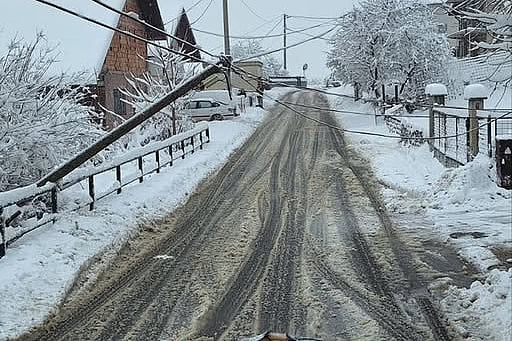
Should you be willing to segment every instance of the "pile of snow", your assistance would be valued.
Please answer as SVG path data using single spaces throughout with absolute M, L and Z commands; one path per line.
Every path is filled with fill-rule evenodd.
M 493 162 L 486 155 L 480 154 L 473 161 L 464 166 L 457 168 L 447 169 L 433 188 L 432 201 L 435 205 L 445 207 L 453 205 L 466 205 L 469 207 L 475 207 L 482 208 L 482 205 L 487 205 L 486 208 L 493 209 L 499 204 L 505 204 L 512 196 L 510 192 L 496 186 L 496 173 Z M 500 202 L 499 198 L 505 200 Z
M 499 341 L 512 339 L 512 268 L 506 271 L 493 270 L 484 281 L 474 281 L 469 289 L 451 287 L 448 291 L 446 296 L 441 303 L 445 311 L 449 311 L 449 317 L 454 327 L 460 334 L 469 339 L 474 340 L 492 340 Z

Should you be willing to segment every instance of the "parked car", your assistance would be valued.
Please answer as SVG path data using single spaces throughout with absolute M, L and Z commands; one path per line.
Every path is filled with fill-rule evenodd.
M 210 121 L 217 120 L 223 120 L 227 118 L 233 118 L 236 113 L 236 108 L 223 102 L 216 100 L 212 98 L 195 98 L 187 101 L 184 106 L 184 113 L 189 115 L 193 121 L 210 120 Z

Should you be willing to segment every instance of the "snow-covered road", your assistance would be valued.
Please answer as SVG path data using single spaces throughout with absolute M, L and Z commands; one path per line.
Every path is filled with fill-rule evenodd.
M 327 125 L 303 118 L 289 110 L 276 107 L 249 139 L 216 174 L 200 185 L 184 205 L 168 216 L 144 223 L 95 282 L 81 290 L 73 290 L 57 313 L 43 327 L 23 339 L 30 340 L 163 339 L 167 340 L 236 339 L 241 336 L 271 330 L 326 339 L 344 339 L 449 340 L 450 336 L 427 288 L 428 279 L 413 240 L 397 230 L 386 209 L 373 174 L 366 159 L 346 145 L 343 134 L 329 127 L 337 124 L 333 116 L 322 110 L 308 110 L 308 116 L 324 121 Z M 324 107 L 329 104 L 324 96 L 306 92 L 297 92 L 286 96 L 285 101 L 313 107 Z

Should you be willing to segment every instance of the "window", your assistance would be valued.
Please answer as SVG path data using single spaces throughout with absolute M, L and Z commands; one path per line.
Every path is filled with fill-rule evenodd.
M 113 90 L 114 104 L 114 112 L 118 114 L 125 115 L 126 113 L 126 104 L 123 100 L 123 95 L 119 89 L 115 89 Z
M 212 103 L 207 101 L 199 101 L 198 104 L 198 108 L 210 108 L 212 107 Z

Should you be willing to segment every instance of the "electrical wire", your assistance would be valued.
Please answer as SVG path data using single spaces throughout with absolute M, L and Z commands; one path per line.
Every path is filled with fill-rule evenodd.
M 230 35 L 230 38 L 244 40 L 264 39 L 281 37 L 285 35 L 284 33 L 280 33 L 278 34 L 271 35 L 249 36 L 242 36 Z M 291 31 L 287 32 L 287 35 L 295 34 L 316 28 L 324 26 L 330 26 L 335 24 L 321 23 L 295 31 Z M 224 34 L 220 33 L 213 32 L 196 28 L 192 28 L 194 30 L 201 33 L 218 37 L 224 37 Z M 279 23 L 275 26 L 277 27 Z
M 321 20 L 337 20 L 343 17 L 344 16 L 336 17 L 325 17 L 307 16 L 291 15 L 287 15 L 287 18 L 299 18 L 304 19 Z
M 194 8 L 206 0 L 200 0 L 198 1 L 192 5 L 187 9 L 184 11 L 187 13 L 194 9 Z M 172 22 L 175 21 L 181 17 L 181 14 L 171 19 L 164 23 L 164 26 L 166 26 Z
M 150 45 L 163 49 L 181 56 L 202 62 L 208 62 L 201 59 L 195 57 L 191 55 L 166 47 L 132 33 L 111 26 L 66 8 L 56 4 L 50 2 L 45 0 L 33 0 L 46 5 L 66 13 L 97 25 L 102 27 L 143 42 Z M 139 19 L 133 18 L 135 20 Z M 172 37 L 175 39 L 177 37 Z M 98 0 L 91 0 L 96 1 Z
M 331 38 L 322 37 L 318 39 L 320 39 L 325 41 L 329 43 L 332 43 L 333 39 Z M 310 33 L 304 32 L 298 32 L 299 34 L 304 35 L 309 37 L 313 37 L 314 35 Z M 290 30 L 295 31 L 297 31 L 298 30 L 290 27 Z
M 203 11 L 198 18 L 197 18 L 190 24 L 191 26 L 195 24 L 201 20 L 207 12 L 212 4 L 213 2 L 213 0 L 210 0 L 210 1 L 206 7 Z
M 268 79 L 266 79 L 252 73 L 245 71 L 248 77 L 251 78 L 260 80 L 265 83 L 277 85 L 284 87 L 310 91 L 332 96 L 351 99 L 359 99 L 354 96 L 332 92 L 320 89 L 301 86 L 300 87 Z M 489 108 L 487 109 L 478 109 L 479 112 L 488 112 L 492 113 L 501 112 L 508 112 L 512 111 L 512 108 Z M 452 109 L 469 110 L 472 108 L 466 107 L 433 105 L 433 109 Z M 384 103 L 384 100 L 372 99 L 363 99 L 367 102 L 375 103 L 380 104 Z M 429 110 L 430 106 L 428 105 L 416 104 L 416 105 Z M 398 103 L 399 104 L 406 104 L 406 102 Z
M 269 20 L 264 18 L 251 8 L 245 1 L 246 0 L 240 0 L 243 5 L 253 14 L 260 19 L 266 22 L 269 22 Z
M 252 59 L 257 58 L 268 55 L 278 52 L 296 47 L 304 44 L 313 40 L 319 39 L 320 38 L 328 34 L 337 28 L 334 25 L 333 27 L 326 31 L 320 34 L 299 42 L 291 45 L 289 45 L 286 47 L 278 48 L 273 50 L 267 51 L 254 55 L 237 60 L 238 62 L 245 61 Z
M 172 39 L 187 45 L 208 55 L 213 57 L 217 57 L 217 56 L 201 48 L 196 46 L 185 40 L 176 36 L 170 34 L 165 31 L 158 28 L 142 20 L 137 17 L 132 16 L 109 5 L 99 0 L 90 0 L 105 8 L 122 16 L 124 16 L 137 22 L 143 25 L 148 28 L 156 31 Z
M 390 117 L 401 118 L 430 118 L 426 115 L 404 115 L 380 114 L 374 114 L 367 112 L 361 112 L 345 110 L 334 109 L 325 107 L 318 107 L 284 101 L 282 102 L 293 106 L 305 108 L 325 111 L 330 112 L 346 114 L 366 116 Z
M 404 140 L 412 140 L 419 139 L 416 137 L 408 137 L 363 131 L 341 128 L 337 126 L 309 116 L 299 111 L 282 101 L 278 100 L 267 94 L 263 93 L 263 96 L 280 105 L 290 110 L 296 114 L 304 118 L 330 128 L 345 133 L 347 133 L 372 136 L 388 138 Z M 450 135 L 435 137 L 422 137 L 421 139 L 426 141 L 439 140 L 464 136 L 468 133 L 479 130 L 481 128 L 491 124 L 503 118 L 512 114 L 512 110 L 502 115 L 471 129 L 459 134 Z M 232 70 L 239 75 L 248 85 L 256 91 L 259 92 L 255 86 L 245 79 L 244 75 L 249 73 L 233 64 Z M 319 111 L 322 111 L 322 108 L 315 108 Z

